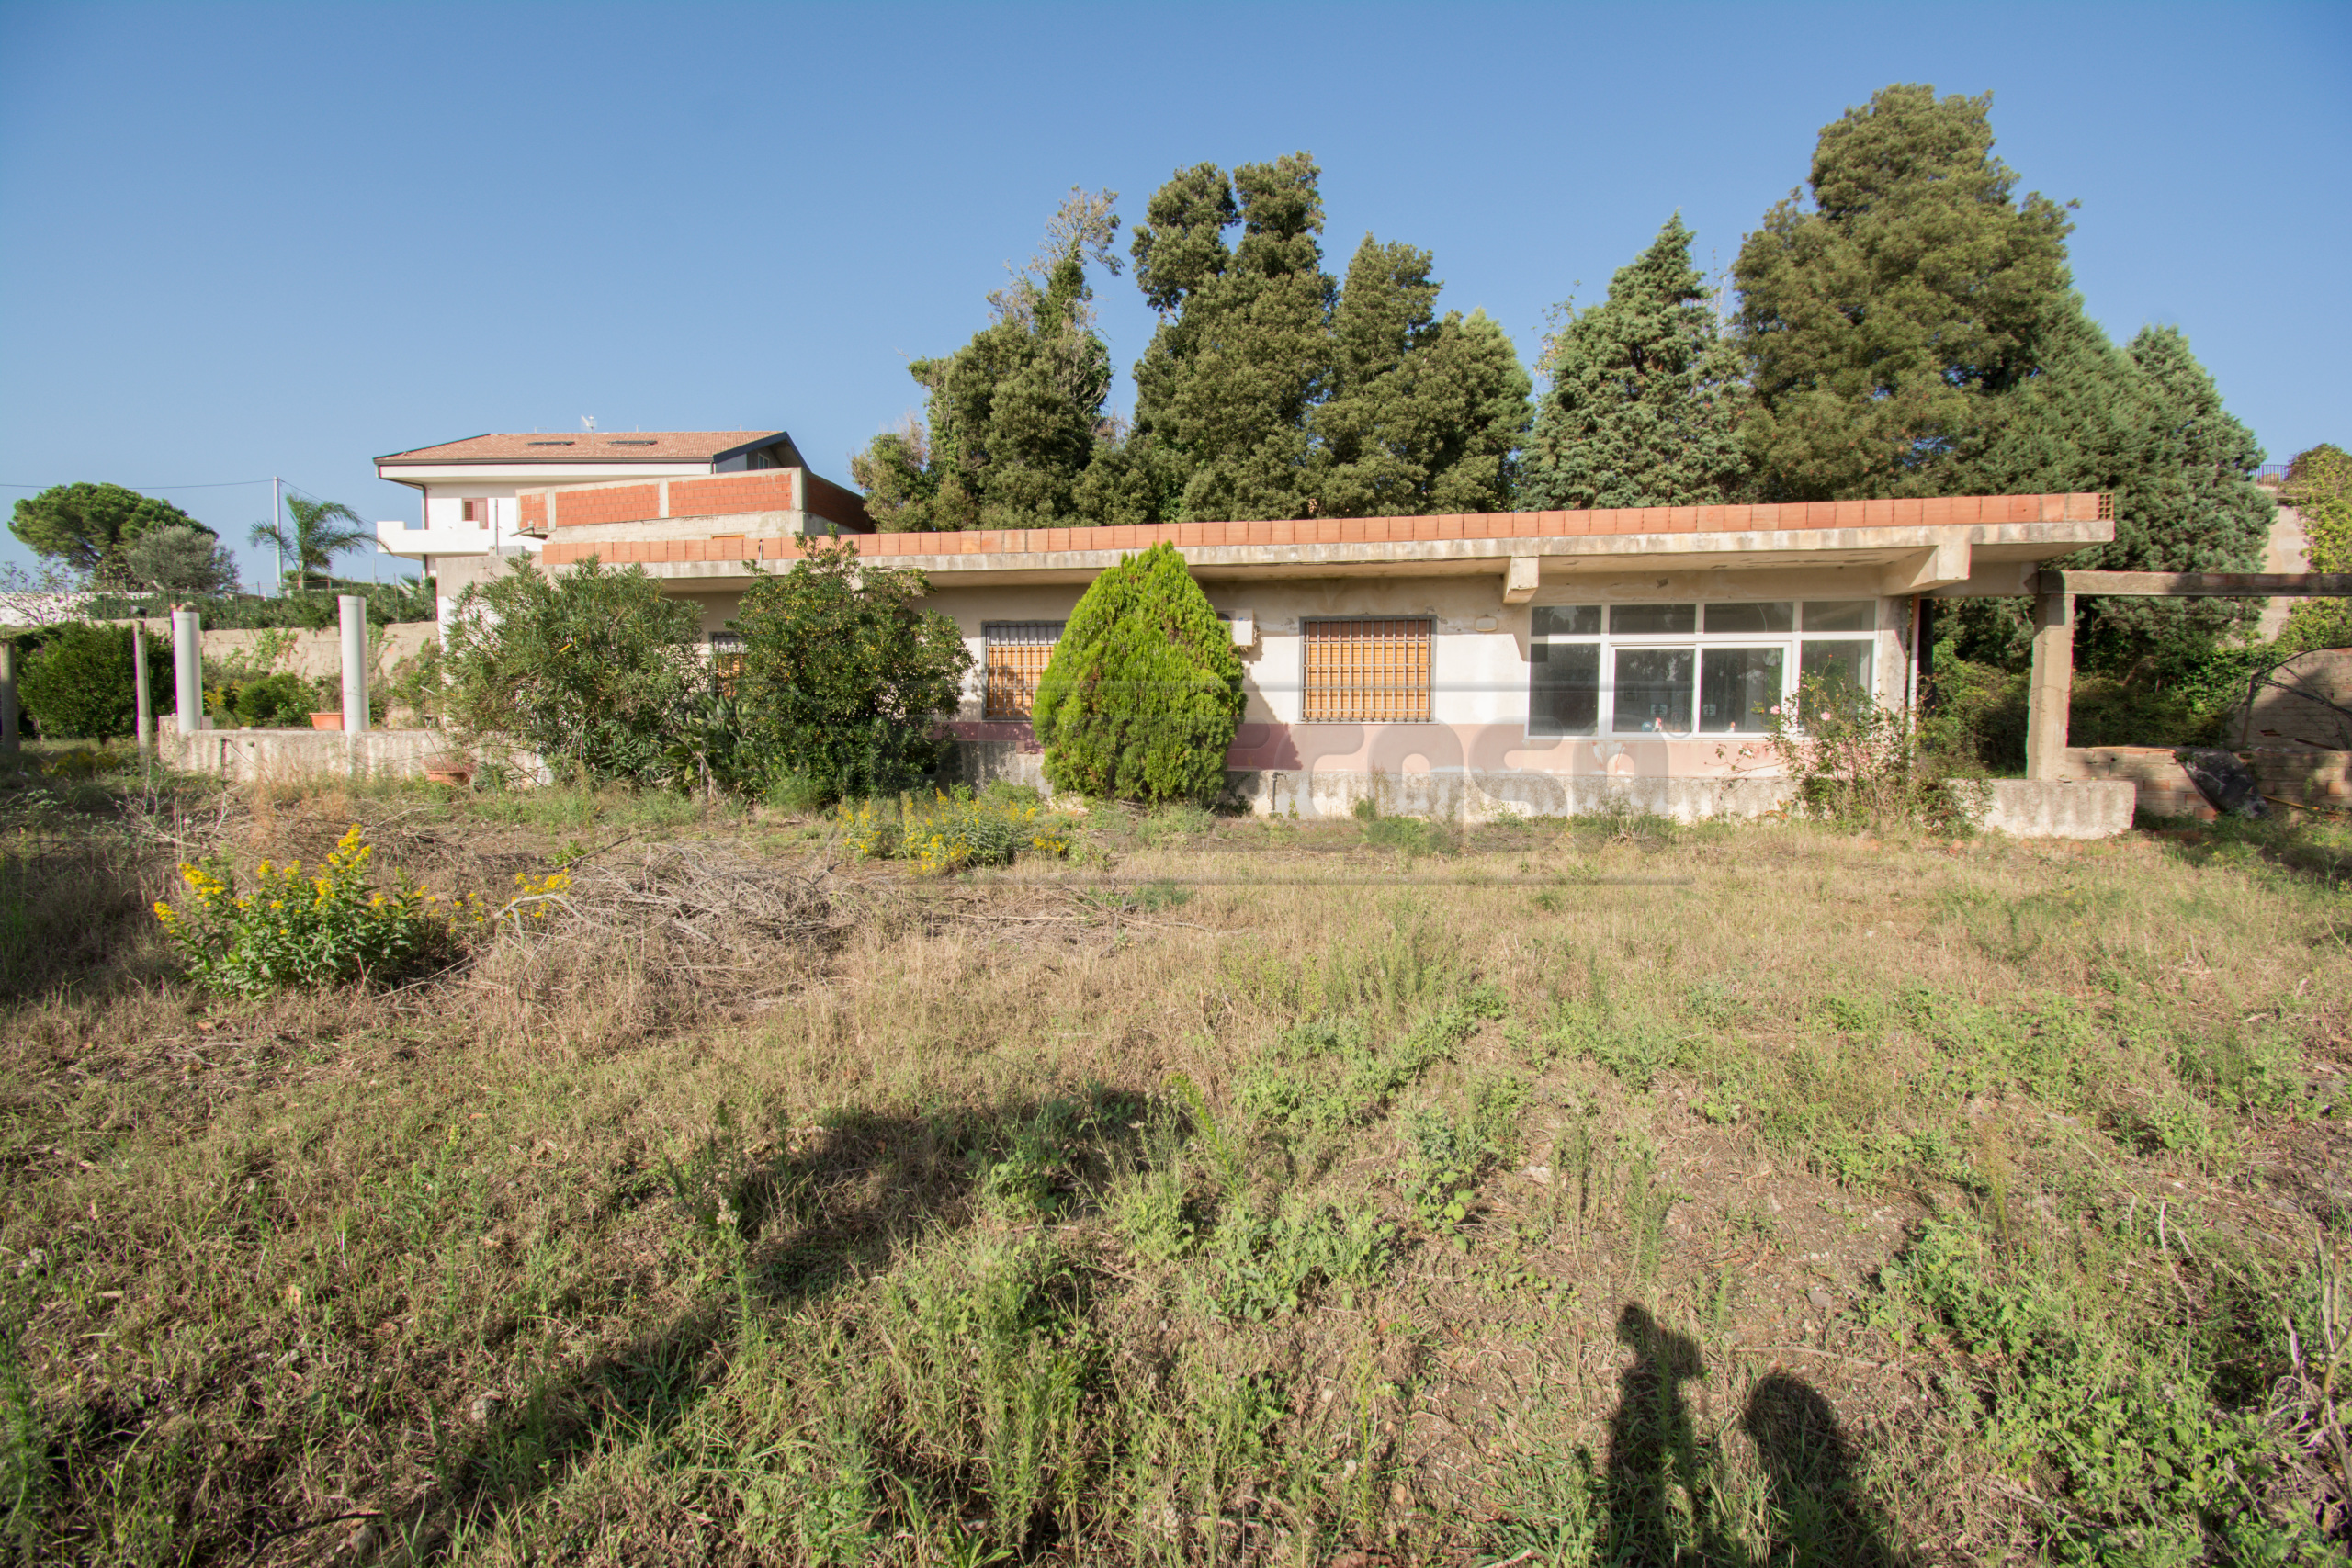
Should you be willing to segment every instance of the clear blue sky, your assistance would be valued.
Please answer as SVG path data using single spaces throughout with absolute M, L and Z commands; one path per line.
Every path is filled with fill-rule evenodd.
M 1551 304 L 1593 298 L 1679 207 L 1715 266 L 1805 173 L 1817 128 L 1891 81 L 1994 94 L 1998 149 L 2030 188 L 2081 202 L 2072 259 L 2092 312 L 2116 335 L 2177 322 L 2276 460 L 2323 438 L 2352 445 L 2352 6 L 1159 6 L 44 5 L 0 2 L 0 481 L 18 488 L 99 479 L 153 489 L 282 477 L 377 519 L 413 512 L 412 493 L 373 479 L 373 455 L 486 431 L 547 427 L 788 428 L 820 471 L 846 481 L 846 454 L 916 406 L 905 358 L 955 348 L 984 321 L 984 301 L 1072 184 L 1116 188 L 1130 225 L 1172 168 L 1311 150 L 1322 165 L 1334 271 L 1367 230 L 1433 250 L 1449 306 L 1486 308 L 1532 358 Z M 238 544 L 268 506 L 266 488 L 171 489 L 166 494 Z M 1152 326 L 1128 275 L 1102 287 L 1102 323 L 1125 377 Z

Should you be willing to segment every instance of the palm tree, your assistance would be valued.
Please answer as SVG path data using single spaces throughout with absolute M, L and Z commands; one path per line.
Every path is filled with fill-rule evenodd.
M 308 577 L 314 571 L 323 576 L 334 556 L 370 541 L 373 536 L 356 513 L 341 502 L 309 501 L 289 494 L 284 499 L 292 522 L 255 524 L 251 536 L 252 544 L 274 546 L 282 558 L 292 558 L 297 589 L 307 588 Z

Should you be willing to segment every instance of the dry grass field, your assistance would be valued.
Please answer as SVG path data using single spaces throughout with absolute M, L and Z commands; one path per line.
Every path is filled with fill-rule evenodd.
M 1306 825 L 1098 808 L 1075 825 L 1070 856 L 941 877 L 854 858 L 833 822 L 576 792 L 238 794 L 30 772 L 0 794 L 0 1513 L 17 1560 L 80 1563 L 1798 1563 L 2331 1562 L 2346 1539 L 2340 1267 L 2352 1220 L 2342 1120 L 2352 1058 L 2352 849 L 2324 829 L 2179 829 L 2081 845 L 1857 837 L 1795 823 L 1684 828 L 1629 817 L 1457 829 L 1399 819 Z M 454 968 L 401 987 L 220 1000 L 181 979 L 150 906 L 200 852 L 315 862 L 356 821 L 384 867 L 455 896 L 570 865 L 572 886 L 547 918 L 484 926 Z

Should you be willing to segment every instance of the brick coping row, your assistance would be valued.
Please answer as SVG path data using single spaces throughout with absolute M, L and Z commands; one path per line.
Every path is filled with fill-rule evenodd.
M 2112 498 L 2101 492 L 1749 504 L 1385 517 L 1211 522 L 1117 526 L 843 536 L 842 541 L 868 558 L 962 556 L 1142 550 L 1162 542 L 1183 547 L 1316 546 L 1555 537 L 1801 531 L 1895 526 L 1943 526 L 2112 520 Z M 609 563 L 798 558 L 803 550 L 795 537 L 750 538 L 739 533 L 700 539 L 549 543 L 545 551 L 549 565 L 598 556 Z

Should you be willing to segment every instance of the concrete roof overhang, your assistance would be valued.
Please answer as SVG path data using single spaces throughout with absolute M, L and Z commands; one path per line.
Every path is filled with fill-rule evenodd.
M 1326 544 L 1179 546 L 1194 576 L 1207 581 L 1498 575 L 1521 597 L 1535 588 L 1648 572 L 1671 574 L 1768 572 L 1837 568 L 1871 574 L 1876 592 L 1891 594 L 1931 592 L 1942 597 L 2030 594 L 2040 564 L 2112 537 L 2111 521 L 2063 520 L 2005 524 L 1920 525 L 1721 533 L 1670 533 Z M 878 555 L 875 565 L 922 570 L 934 589 L 1087 583 L 1130 551 L 1116 549 L 955 549 Z M 646 572 L 688 592 L 741 590 L 753 576 L 740 560 L 642 562 Z M 763 568 L 779 570 L 789 558 L 780 557 Z M 945 534 L 941 542 L 970 537 Z

